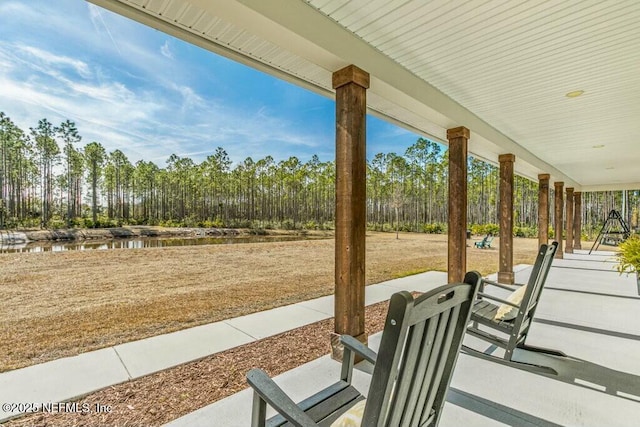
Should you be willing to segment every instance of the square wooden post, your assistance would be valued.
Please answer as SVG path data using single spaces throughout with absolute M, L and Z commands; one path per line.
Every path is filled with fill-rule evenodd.
M 500 172 L 500 184 L 499 191 L 500 199 L 499 204 L 500 208 L 500 234 L 498 282 L 509 284 L 515 284 L 515 279 L 513 269 L 513 224 L 514 208 L 513 210 L 514 169 L 515 155 L 511 154 L 503 154 L 499 156 Z
M 342 347 L 338 345 L 337 337 L 342 334 L 348 334 L 366 343 L 365 326 L 365 246 L 366 220 L 366 91 L 369 86 L 369 74 L 351 65 L 334 73 L 332 79 L 333 87 L 336 91 L 336 201 L 335 260 L 335 333 L 332 339 L 332 353 L 334 358 L 342 359 Z
M 573 253 L 573 246 L 574 236 L 573 238 L 574 226 L 573 222 L 574 220 L 574 188 L 570 187 L 566 187 L 566 201 L 565 205 L 566 211 L 566 238 L 565 253 Z
M 548 244 L 549 238 L 549 186 L 550 174 L 538 174 L 539 184 L 538 225 L 538 245 Z
M 574 249 L 581 249 L 581 230 L 582 208 L 582 203 L 581 192 L 574 192 L 574 246 L 573 244 Z
M 470 135 L 470 130 L 462 126 L 447 130 L 447 138 L 449 142 L 448 175 L 448 190 L 448 283 L 462 282 L 466 271 L 466 240 L 467 218 L 467 160 L 468 142 Z
M 558 247 L 556 251 L 555 258 L 563 259 L 563 223 L 564 201 L 564 194 L 563 192 L 564 182 L 555 182 L 554 185 L 555 198 L 554 215 L 554 228 L 555 236 L 554 240 L 558 241 Z

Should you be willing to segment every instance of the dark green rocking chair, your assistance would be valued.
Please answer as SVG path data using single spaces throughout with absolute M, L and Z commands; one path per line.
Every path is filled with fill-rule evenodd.
M 475 247 L 480 249 L 491 248 L 491 243 L 493 242 L 494 236 L 490 235 L 488 235 L 484 237 L 482 241 L 476 242 L 474 243 Z
M 522 298 L 520 303 L 495 297 L 484 293 L 484 285 L 490 285 L 514 292 L 519 289 L 482 278 L 477 300 L 474 304 L 470 318 L 470 324 L 467 330 L 468 334 L 488 342 L 494 346 L 504 349 L 504 355 L 501 360 L 487 352 L 482 352 L 464 345 L 462 349 L 465 353 L 486 359 L 496 361 L 522 369 L 551 374 L 557 373 L 550 368 L 513 361 L 514 351 L 518 349 L 566 357 L 564 353 L 556 350 L 530 346 L 526 344 L 526 339 L 530 330 L 542 291 L 558 246 L 557 241 L 549 245 L 544 244 L 540 246 L 537 257 L 527 284 L 520 288 Z M 496 318 L 501 304 L 514 308 L 511 315 L 506 318 Z
M 355 353 L 375 365 L 361 423 L 362 427 L 387 426 L 434 426 L 438 424 L 469 317 L 472 304 L 482 277 L 477 272 L 469 272 L 464 279 L 464 283 L 441 286 L 415 299 L 410 293 L 404 291 L 394 294 L 391 299 L 378 355 L 351 336 L 341 336 L 341 342 L 345 345 L 341 377 L 339 381 L 298 404 L 294 403 L 264 372 L 258 369 L 251 370 L 247 375 L 248 382 L 254 391 L 251 427 L 276 426 L 329 426 L 344 413 L 364 398 L 351 384 Z M 273 407 L 279 414 L 269 420 L 265 420 L 267 404 Z

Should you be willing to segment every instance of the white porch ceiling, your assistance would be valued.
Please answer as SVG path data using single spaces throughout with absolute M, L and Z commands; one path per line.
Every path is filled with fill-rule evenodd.
M 372 74 L 367 106 L 372 113 L 441 142 L 446 142 L 446 129 L 463 125 L 471 129 L 470 152 L 495 164 L 500 153 L 516 154 L 516 172 L 536 180 L 538 173 L 551 173 L 552 179 L 584 191 L 603 189 L 640 189 L 640 2 L 633 0 L 578 1 L 574 0 L 462 0 L 367 0 L 89 0 L 94 3 L 192 43 L 331 97 L 331 73 L 352 63 Z M 585 90 L 581 97 L 567 99 L 566 92 Z

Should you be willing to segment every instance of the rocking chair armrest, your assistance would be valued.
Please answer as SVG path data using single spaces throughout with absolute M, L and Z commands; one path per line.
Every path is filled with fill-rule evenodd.
M 266 403 L 273 408 L 287 420 L 295 426 L 300 427 L 317 427 L 317 424 L 301 409 L 296 404 L 265 372 L 260 369 L 253 369 L 246 374 L 247 381 L 257 395 Z M 255 405 L 254 407 L 254 415 L 255 413 Z
M 349 335 L 343 335 L 340 337 L 340 341 L 345 347 L 359 355 L 364 359 L 371 363 L 375 365 L 377 358 L 377 353 L 372 350 L 362 343 L 353 337 Z
M 508 305 L 519 309 L 520 305 L 515 304 L 512 302 L 493 296 L 480 292 L 479 291 L 477 295 L 478 295 L 484 298 L 501 303 L 502 304 L 506 304 Z
M 517 290 L 507 285 L 503 284 L 487 279 L 482 279 L 482 284 L 489 284 L 506 290 L 513 291 Z M 517 284 L 520 286 L 523 286 L 519 284 Z

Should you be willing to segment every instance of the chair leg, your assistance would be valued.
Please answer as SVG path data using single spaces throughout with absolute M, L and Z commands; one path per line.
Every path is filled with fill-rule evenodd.
M 265 427 L 266 423 L 266 401 L 262 399 L 258 393 L 254 392 L 253 395 L 252 416 L 251 421 L 251 427 Z
M 519 344 L 517 348 L 533 352 L 542 353 L 550 355 L 564 357 L 568 357 L 567 354 L 563 353 L 564 352 L 558 350 L 540 347 L 532 346 L 524 344 Z
M 546 375 L 557 376 L 558 372 L 554 369 L 550 367 L 537 365 L 523 362 L 513 361 L 509 359 L 499 357 L 484 353 L 464 345 L 462 345 L 461 350 L 463 353 L 489 361 L 526 371 Z
M 568 357 L 566 354 L 558 350 L 541 347 L 532 346 L 526 344 L 527 335 L 525 335 L 524 339 L 518 344 L 514 347 L 521 349 L 537 353 L 541 353 L 551 355 L 553 356 Z M 513 349 L 512 352 L 513 354 Z

